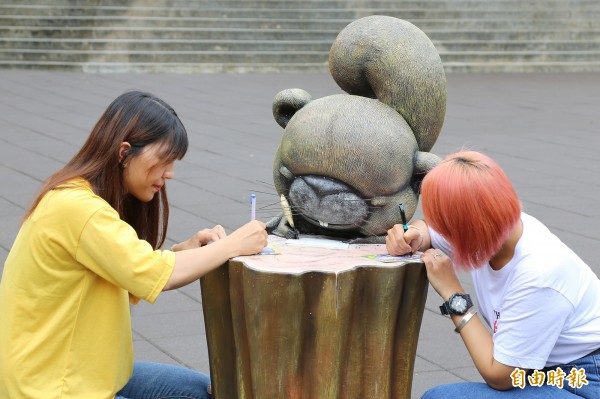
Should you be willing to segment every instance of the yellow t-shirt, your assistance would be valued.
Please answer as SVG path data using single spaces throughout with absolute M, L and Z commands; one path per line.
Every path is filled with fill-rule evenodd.
M 23 224 L 6 261 L 0 287 L 0 398 L 81 399 L 111 399 L 127 382 L 132 372 L 133 354 L 129 302 L 130 296 L 154 302 L 172 273 L 176 256 L 172 251 L 154 251 L 148 242 L 139 239 L 134 229 L 119 218 L 118 213 L 105 201 L 93 193 L 86 181 L 75 180 L 65 188 L 54 190 L 45 195 L 33 213 Z

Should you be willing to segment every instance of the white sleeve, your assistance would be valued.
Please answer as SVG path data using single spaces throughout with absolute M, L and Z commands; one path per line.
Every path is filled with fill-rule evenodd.
M 452 248 L 448 242 L 438 233 L 434 230 L 428 226 L 428 231 L 430 236 L 431 246 L 432 248 L 439 249 L 451 258 L 453 259 L 453 252 Z
M 550 288 L 542 288 L 529 286 L 507 293 L 505 299 L 502 304 L 496 332 L 493 336 L 494 346 L 494 359 L 505 365 L 527 369 L 540 369 L 544 368 L 550 353 L 555 345 L 567 319 L 574 309 L 571 303 L 560 293 Z

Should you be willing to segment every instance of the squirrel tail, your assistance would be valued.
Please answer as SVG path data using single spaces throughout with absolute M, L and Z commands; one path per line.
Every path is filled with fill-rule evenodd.
M 445 116 L 447 95 L 446 78 L 440 57 L 434 45 L 424 32 L 410 22 L 393 17 L 376 15 L 359 19 L 346 26 L 338 35 L 331 47 L 329 57 L 329 66 L 330 72 L 337 84 L 349 94 L 375 98 L 393 108 L 402 115 L 412 129 L 421 151 L 429 151 L 434 145 L 441 130 Z

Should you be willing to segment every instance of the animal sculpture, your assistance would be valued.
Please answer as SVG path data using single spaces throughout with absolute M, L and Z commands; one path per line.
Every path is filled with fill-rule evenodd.
M 447 91 L 445 74 L 439 54 L 426 34 L 410 22 L 387 16 L 370 16 L 353 21 L 339 33 L 330 50 L 329 68 L 334 81 L 348 94 L 336 94 L 314 100 L 307 91 L 295 88 L 279 91 L 273 102 L 273 114 L 276 121 L 284 130 L 274 161 L 273 176 L 276 190 L 281 199 L 284 212 L 267 223 L 269 233 L 289 238 L 296 237 L 298 233 L 342 237 L 358 242 L 382 242 L 388 229 L 401 221 L 399 206 L 402 202 L 408 220 L 414 215 L 418 204 L 420 183 L 427 172 L 440 162 L 440 158 L 430 151 L 439 136 L 445 116 Z

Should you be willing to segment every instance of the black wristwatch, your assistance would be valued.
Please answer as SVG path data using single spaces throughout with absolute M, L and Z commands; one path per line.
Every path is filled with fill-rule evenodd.
M 440 306 L 440 310 L 442 315 L 453 315 L 451 314 L 461 315 L 465 314 L 473 305 L 470 295 L 466 294 L 455 293 L 445 302 Z

